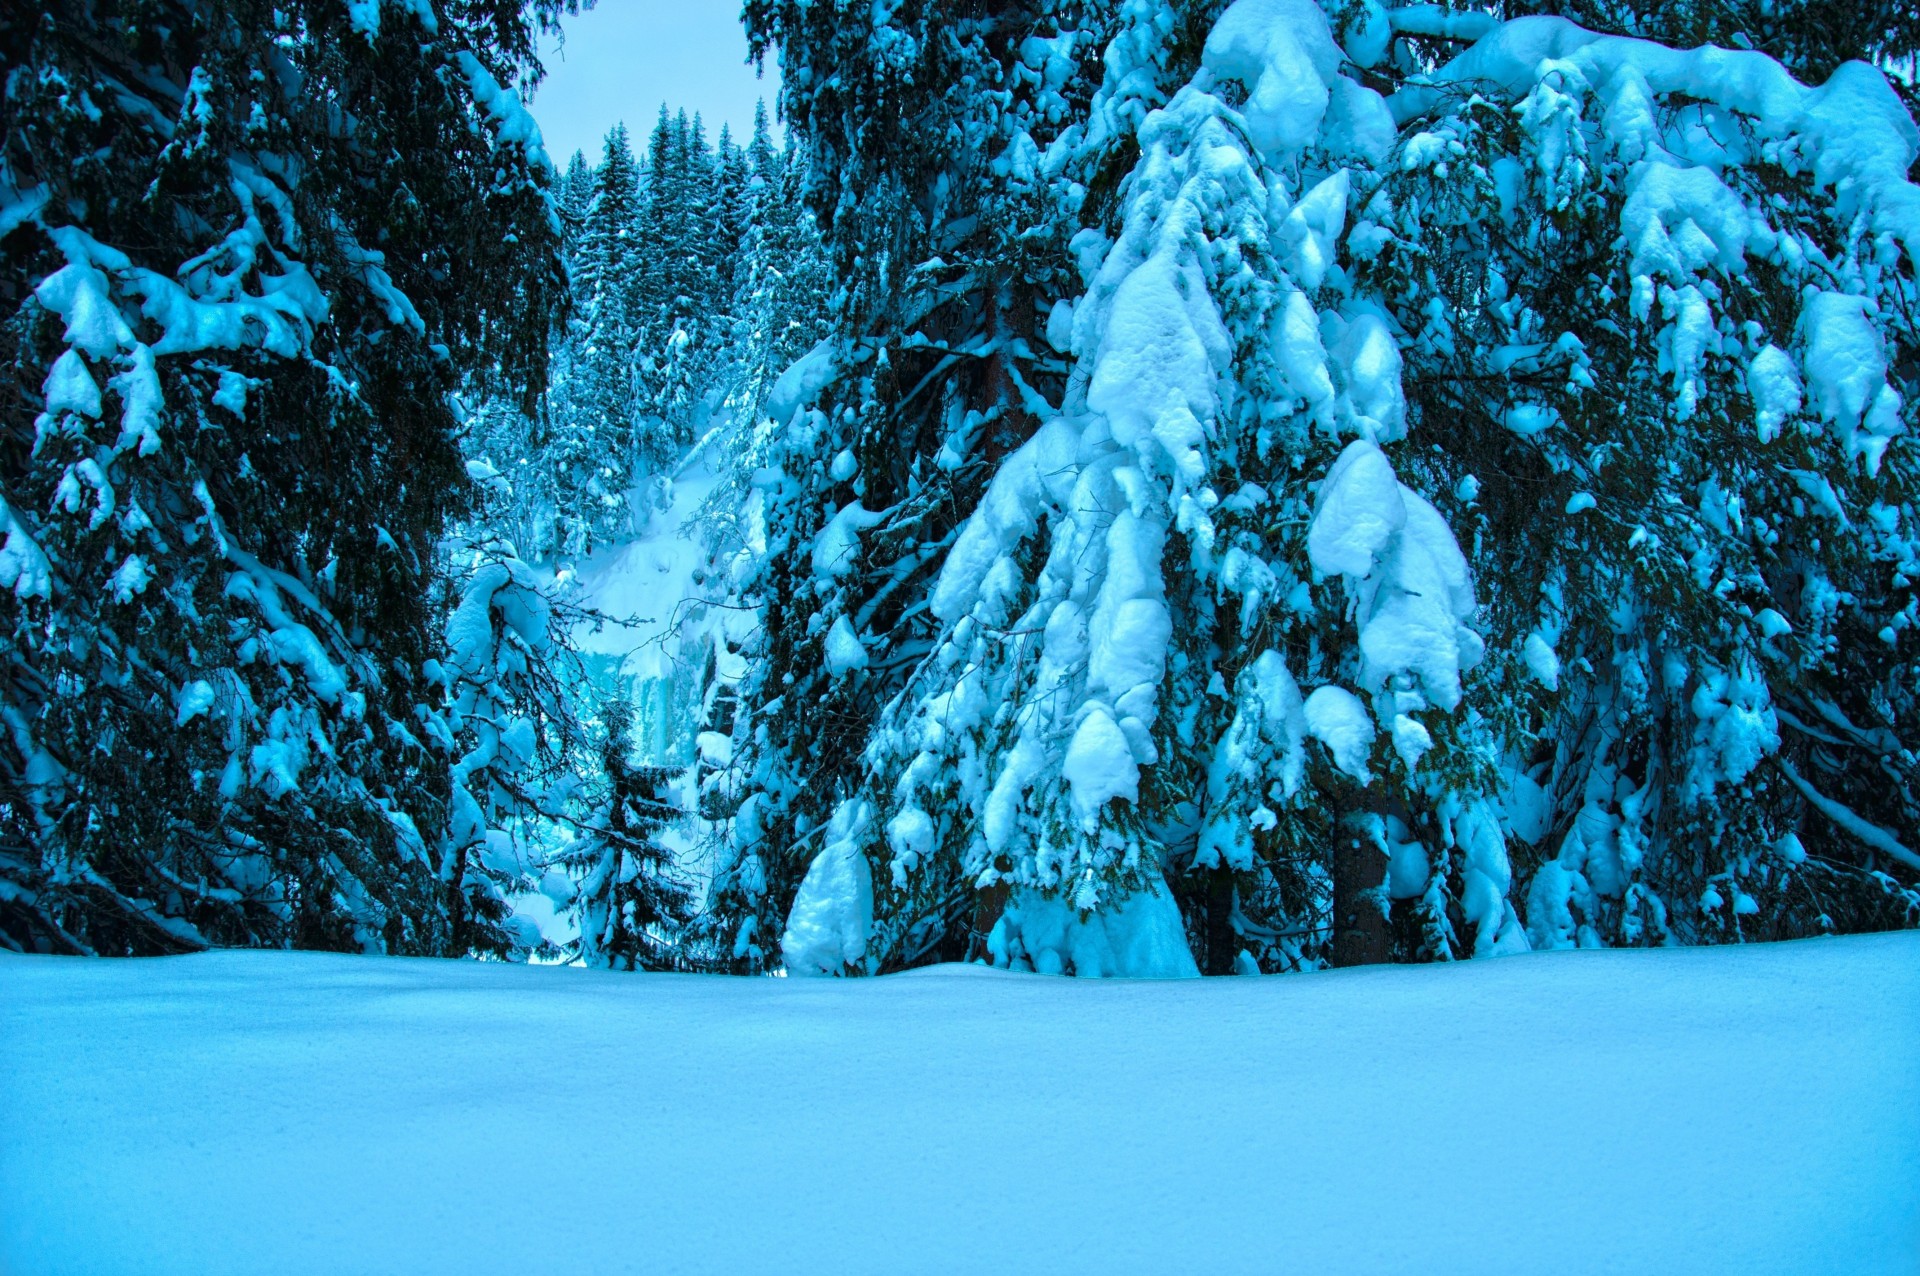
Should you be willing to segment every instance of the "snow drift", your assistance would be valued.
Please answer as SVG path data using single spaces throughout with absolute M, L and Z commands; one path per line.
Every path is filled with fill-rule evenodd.
M 1445 967 L 1391 967 L 1287 978 L 1159 982 L 1059 980 L 948 966 L 880 980 L 745 980 L 265 952 L 112 963 L 0 957 L 0 1271 L 29 1273 L 299 1273 L 750 1272 L 1602 1271 L 1910 1273 L 1920 1266 L 1920 934 L 1731 948 L 1577 953 Z

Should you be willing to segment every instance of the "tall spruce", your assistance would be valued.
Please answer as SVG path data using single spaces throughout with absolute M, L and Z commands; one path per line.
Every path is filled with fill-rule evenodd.
M 632 533 L 630 500 L 640 408 L 632 361 L 642 328 L 640 211 L 642 206 L 641 176 L 623 123 L 607 133 L 571 268 L 579 309 L 556 365 L 554 392 L 547 405 L 548 441 L 539 459 L 555 506 L 553 542 L 536 548 L 578 557 Z
M 566 302 L 548 160 L 512 86 L 536 79 L 535 34 L 571 3 L 371 4 L 103 0 L 95 4 L 10 8 L 0 20 L 5 110 L 0 215 L 6 257 L 0 347 L 9 392 L 1 467 L 7 535 L 1 556 L 0 943 L 30 950 L 139 954 L 234 943 L 445 954 L 512 945 L 468 875 L 473 847 L 454 836 L 454 723 L 436 670 L 451 602 L 434 577 L 441 533 L 475 496 L 455 443 L 454 390 L 483 386 L 532 406 L 544 383 L 550 323 Z
M 856 889 L 886 818 L 885 800 L 867 796 L 866 754 L 882 709 L 901 692 L 939 633 L 925 603 L 941 559 L 1001 458 L 1033 432 L 1038 406 L 1060 395 L 1066 369 L 1042 338 L 1048 306 L 1070 290 L 1069 228 L 1045 211 L 1032 187 L 992 168 L 1017 135 L 1053 135 L 1084 114 L 1091 89 L 1084 67 L 1099 57 L 1101 16 L 1080 5 L 1044 4 L 988 13 L 918 2 L 851 20 L 797 4 L 753 2 L 746 14 L 759 50 L 778 45 L 784 71 L 783 113 L 807 160 L 805 195 L 826 233 L 834 292 L 832 340 L 785 377 L 768 404 L 778 432 L 765 449 L 766 550 L 752 588 L 762 622 L 735 729 L 742 800 L 714 900 L 740 969 L 777 959 L 782 931 L 810 861 L 843 866 Z M 965 955 L 968 928 L 985 929 L 990 903 L 976 903 L 974 886 L 995 887 L 998 869 L 964 864 L 972 820 L 958 810 L 921 848 L 925 871 L 896 880 L 882 910 L 898 920 L 899 947 L 885 938 L 839 954 L 857 962 Z M 934 855 L 934 839 L 952 840 L 954 854 Z M 1042 72 L 1020 69 L 1031 50 Z
M 556 186 L 554 203 L 562 224 L 563 249 L 570 263 L 578 258 L 581 231 L 584 227 L 586 213 L 591 201 L 594 172 L 581 151 L 576 149 Z
M 1360 268 L 1392 299 L 1407 342 L 1413 434 L 1448 454 L 1435 481 L 1473 485 L 1457 516 L 1475 527 L 1482 579 L 1495 583 L 1485 613 L 1511 753 L 1502 761 L 1534 946 L 1779 938 L 1912 922 L 1912 875 L 1920 861 L 1899 836 L 1916 825 L 1916 682 L 1903 635 L 1914 601 L 1906 568 L 1917 471 L 1896 437 L 1911 429 L 1915 381 L 1896 352 L 1914 346 L 1914 259 L 1883 192 L 1905 165 L 1845 172 L 1859 196 L 1828 189 L 1844 167 L 1826 111 L 1857 111 L 1856 127 L 1898 136 L 1906 122 L 1878 74 L 1844 58 L 1886 55 L 1887 41 L 1798 5 L 1773 11 L 1678 6 L 1591 15 L 1616 28 L 1763 46 L 1820 89 L 1808 96 L 1763 58 L 1740 54 L 1800 115 L 1700 78 L 1649 78 L 1626 43 L 1591 42 L 1565 72 L 1514 78 L 1495 37 L 1460 58 L 1467 73 L 1498 66 L 1499 118 L 1464 86 L 1437 94 L 1418 118 L 1445 149 L 1407 154 L 1376 197 L 1389 238 Z M 1699 123 L 1724 140 L 1722 157 L 1701 153 L 1685 134 Z M 1381 72 L 1401 76 L 1424 59 L 1381 57 Z M 1836 357 L 1849 366 L 1845 394 L 1833 389 Z
M 616 698 L 603 706 L 604 740 L 600 755 L 604 794 L 563 859 L 581 880 L 575 901 L 580 933 L 576 954 L 588 964 L 624 970 L 672 969 L 686 965 L 675 940 L 689 908 L 690 891 L 677 875 L 673 853 L 661 838 L 684 814 L 671 792 L 683 772 L 677 767 L 637 765 L 631 761 L 633 710 L 628 701 Z
M 724 350 L 732 331 L 718 285 L 737 246 L 730 238 L 721 200 L 720 170 L 699 118 L 681 110 L 669 117 L 664 105 L 649 147 L 644 236 L 649 260 L 642 281 L 638 381 L 642 418 L 637 450 L 642 462 L 657 472 L 664 469 L 704 428 L 719 397 L 725 394 Z
M 634 277 L 637 256 L 635 249 L 642 199 L 639 171 L 624 124 L 616 124 L 604 139 L 601 163 L 593 172 L 591 194 L 585 211 L 579 249 L 574 259 L 574 275 L 581 298 L 584 323 L 590 336 L 630 331 L 635 321 Z
M 1077 973 L 1216 971 L 1498 953 L 1565 943 L 1701 942 L 1913 923 L 1920 915 L 1911 842 L 1913 463 L 1916 130 L 1880 72 L 1840 55 L 1886 56 L 1895 43 L 1784 53 L 1810 89 L 1763 53 L 1685 52 L 1538 17 L 1269 0 L 1220 5 L 904 3 L 855 18 L 789 0 L 754 0 L 746 14 L 758 46 L 781 52 L 785 118 L 808 153 L 808 201 L 826 230 L 836 288 L 831 338 L 779 378 L 755 477 L 765 537 L 747 592 L 762 620 L 734 720 L 737 807 L 712 918 L 739 966 L 858 972 L 965 954 Z

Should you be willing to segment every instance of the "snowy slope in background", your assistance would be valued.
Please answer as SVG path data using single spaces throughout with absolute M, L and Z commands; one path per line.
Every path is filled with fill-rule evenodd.
M 0 1271 L 96 1273 L 981 1272 L 1915 1272 L 1920 1260 L 1920 933 L 1735 948 L 1575 953 L 1475 964 L 1172 983 L 1070 981 L 949 967 L 883 980 L 817 981 L 603 974 L 581 970 L 241 951 L 146 962 L 0 957 Z
M 690 765 L 699 706 L 698 652 L 692 653 L 693 668 L 683 667 L 690 654 L 681 645 L 702 623 L 690 618 L 687 603 L 697 595 L 694 575 L 708 559 L 693 520 L 720 479 L 698 447 L 683 458 L 670 489 L 670 502 L 654 511 L 642 534 L 596 552 L 564 570 L 565 579 L 555 579 L 550 563 L 543 578 L 569 601 L 609 618 L 601 625 L 582 624 L 572 636 L 582 654 L 590 685 L 571 689 L 577 711 L 596 715 L 602 698 L 618 695 L 631 700 L 635 711 L 633 738 L 639 760 L 651 764 Z M 510 895 L 512 911 L 553 944 L 565 946 L 579 939 L 578 917 L 568 909 L 569 895 L 536 891 Z M 675 852 L 683 878 L 703 892 L 710 872 L 698 829 L 690 822 L 664 830 L 660 839 Z M 677 795 L 682 807 L 692 811 L 697 801 L 690 772 Z
M 705 560 L 705 551 L 692 532 L 691 520 L 718 480 L 706 465 L 697 463 L 673 483 L 671 506 L 656 513 L 644 534 L 622 544 L 595 552 L 573 569 L 573 601 L 611 617 L 612 623 L 575 634 L 582 652 L 621 658 L 623 674 L 633 678 L 664 678 L 670 675 L 673 652 L 668 637 L 679 615 L 679 603 L 693 595 L 693 574 Z

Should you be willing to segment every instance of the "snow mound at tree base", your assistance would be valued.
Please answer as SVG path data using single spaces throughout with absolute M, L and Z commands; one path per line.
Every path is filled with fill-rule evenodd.
M 1456 966 L 1369 969 L 1300 977 L 1172 982 L 1074 981 L 969 970 L 881 980 L 747 980 L 247 951 L 138 962 L 0 957 L 0 1272 L 99 1273 L 887 1272 L 1911 1272 L 1920 1269 L 1920 933 L 1737 948 L 1573 953 Z

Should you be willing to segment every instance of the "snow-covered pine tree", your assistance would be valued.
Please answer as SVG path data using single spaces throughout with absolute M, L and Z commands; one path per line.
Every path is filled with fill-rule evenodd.
M 769 399 L 773 419 L 783 427 L 760 467 L 767 528 L 762 571 L 753 584 L 764 631 L 735 731 L 747 796 L 734 824 L 734 858 L 720 876 L 714 907 L 733 929 L 734 952 L 746 968 L 771 953 L 807 866 L 827 845 L 822 871 L 844 865 L 842 898 L 867 898 L 865 858 L 889 813 L 886 795 L 854 796 L 872 781 L 861 758 L 882 711 L 930 650 L 938 630 L 925 605 L 939 561 L 1000 459 L 1026 439 L 1063 390 L 1066 367 L 1041 338 L 1052 303 L 1072 290 L 1069 220 L 1052 207 L 1036 163 L 1039 148 L 1085 115 L 1104 17 L 1078 4 L 952 7 L 918 2 L 855 16 L 786 3 L 753 3 L 747 13 L 757 42 L 780 47 L 787 125 L 809 158 L 809 201 L 827 232 L 836 287 L 834 337 L 786 374 Z M 896 953 L 866 941 L 864 927 L 821 918 L 821 941 L 794 964 L 878 964 L 963 948 L 977 910 L 972 882 L 956 854 L 925 857 L 927 871 L 895 887 L 923 892 L 932 907 L 912 913 L 883 904 L 912 935 Z M 948 822 L 952 840 L 964 845 L 973 817 L 958 796 Z M 1142 91 L 1154 93 L 1153 65 L 1143 57 Z
M 447 954 L 506 942 L 494 925 L 467 915 L 462 849 L 449 841 L 452 738 L 429 670 L 444 619 L 431 578 L 443 525 L 473 498 L 457 447 L 451 393 L 467 381 L 488 382 L 530 403 L 543 384 L 550 319 L 566 301 L 545 155 L 511 85 L 538 76 L 534 37 L 566 4 L 148 1 L 8 10 L 0 43 L 5 98 L 0 217 L 6 260 L 0 363 L 7 367 L 0 719 L 0 940 L 15 948 L 130 954 L 239 943 Z
M 633 359 L 642 329 L 640 278 L 643 261 L 639 224 L 642 196 L 639 171 L 623 123 L 608 132 L 571 264 L 578 313 L 556 362 L 553 394 L 548 399 L 541 451 L 542 479 L 555 505 L 554 551 L 569 556 L 582 555 L 632 532 L 629 492 L 632 488 L 639 409 Z
M 1850 63 L 1809 91 L 1765 57 L 1602 40 L 1561 21 L 1345 5 L 1336 25 L 1309 0 L 973 6 L 962 16 L 909 2 L 859 18 L 768 0 L 747 6 L 756 39 L 781 49 L 787 119 L 803 141 L 840 283 L 834 340 L 789 370 L 768 406 L 786 428 L 760 474 L 768 535 L 755 590 L 764 628 L 734 734 L 749 786 L 716 900 L 746 965 L 784 919 L 783 960 L 794 971 L 869 970 L 962 950 L 968 926 L 997 960 L 1090 973 L 1190 966 L 1159 881 L 1171 873 L 1209 969 L 1525 948 L 1506 843 L 1562 845 L 1524 891 L 1533 937 L 1691 940 L 1834 926 L 1835 879 L 1804 868 L 1809 834 L 1853 874 L 1852 923 L 1911 919 L 1907 799 L 1912 665 L 1893 656 L 1911 608 L 1907 459 L 1913 302 L 1913 127 L 1877 71 Z M 1853 749 L 1880 762 L 1878 804 L 1832 798 Z M 1511 439 L 1533 439 L 1534 486 L 1484 473 Z M 1783 685 L 1797 678 L 1811 740 L 1781 751 Z M 1656 811 L 1667 880 L 1633 881 Z M 1564 549 L 1529 555 L 1529 542 L 1597 513 Z M 1702 432 L 1667 448 L 1634 432 L 1654 421 Z M 1791 450 L 1762 458 L 1715 420 Z M 1623 413 L 1586 394 L 1588 379 L 1629 396 Z M 1542 523 L 1542 488 L 1580 478 Z M 1665 738 L 1630 738 L 1649 704 Z M 1474 45 L 1442 69 L 1434 46 Z M 1448 395 L 1480 415 L 1456 429 Z M 1473 579 L 1500 585 L 1483 611 Z
M 642 417 L 635 450 L 640 461 L 656 473 L 666 469 L 705 428 L 710 414 L 726 391 L 726 352 L 733 327 L 725 312 L 731 299 L 719 286 L 738 249 L 722 212 L 722 167 L 706 140 L 701 120 L 681 110 L 669 118 L 664 106 L 649 147 L 643 238 L 646 246 L 641 291 L 637 381 Z
M 733 142 L 730 129 L 723 124 L 715 149 L 714 187 L 709 203 L 709 258 L 713 262 L 714 279 L 709 299 L 720 311 L 712 317 L 717 340 L 732 348 L 734 340 L 732 305 L 744 275 L 749 226 L 752 215 L 752 200 L 749 186 L 751 173 L 745 151 Z
M 519 558 L 515 546 L 492 530 L 500 506 L 512 497 L 503 479 L 485 474 L 489 508 L 444 544 L 441 576 L 452 604 L 447 623 L 445 658 L 426 667 L 444 685 L 444 727 L 452 744 L 449 840 L 457 855 L 454 885 L 463 900 L 464 916 L 474 919 L 469 947 L 506 955 L 540 949 L 545 942 L 537 927 L 513 921 L 508 895 L 538 887 L 545 867 L 538 842 L 546 824 L 566 816 L 579 774 L 587 769 L 583 735 L 568 689 L 585 681 L 570 636 L 580 618 L 570 607 L 556 607 L 533 569 Z
M 576 149 L 555 188 L 554 203 L 562 224 L 563 248 L 570 262 L 578 255 L 580 237 L 591 202 L 595 172 L 581 151 Z
M 1414 438 L 1434 441 L 1434 485 L 1455 484 L 1459 517 L 1474 523 L 1480 578 L 1498 583 L 1486 613 L 1508 730 L 1508 825 L 1522 843 L 1529 929 L 1537 946 L 1772 938 L 1913 922 L 1920 855 L 1901 832 L 1916 827 L 1916 684 L 1910 642 L 1915 461 L 1904 441 L 1914 415 L 1915 294 L 1920 198 L 1906 180 L 1916 134 L 1882 75 L 1825 47 L 1809 66 L 1834 73 L 1809 89 L 1757 52 L 1677 52 L 1538 17 L 1496 29 L 1392 99 L 1406 126 L 1397 165 L 1364 213 L 1360 271 L 1393 303 L 1408 344 Z M 1379 43 L 1378 73 L 1403 76 L 1423 61 Z
M 594 169 L 579 247 L 571 265 L 585 320 L 589 326 L 632 323 L 636 300 L 632 289 L 636 259 L 635 245 L 642 198 L 640 173 L 624 123 L 616 123 L 604 137 L 601 163 Z
M 582 879 L 574 902 L 579 924 L 578 956 L 589 965 L 630 970 L 659 970 L 685 966 L 678 947 L 679 930 L 688 910 L 690 891 L 676 875 L 674 856 L 660 836 L 685 815 L 671 792 L 685 773 L 677 767 L 636 765 L 630 760 L 632 711 L 630 703 L 616 698 L 600 708 L 606 736 L 601 752 L 605 795 L 562 860 Z
M 745 152 L 745 213 L 731 308 L 736 320 L 732 359 L 737 413 L 745 422 L 758 423 L 761 407 L 779 374 L 825 337 L 828 299 L 827 267 L 819 234 L 804 198 L 805 160 L 795 148 L 776 149 L 764 102 L 757 103 L 754 131 Z
M 704 121 L 697 111 L 689 118 L 684 110 L 676 116 L 676 129 L 681 135 L 678 152 L 682 173 L 685 254 L 677 263 L 683 272 L 675 282 L 676 306 L 700 318 L 716 300 L 723 308 L 728 298 L 715 295 L 721 270 L 737 247 L 719 218 L 722 168 L 721 156 L 708 141 Z
M 672 303 L 664 285 L 666 262 L 673 250 L 678 203 L 675 116 L 664 101 L 648 138 L 644 159 L 643 201 L 638 232 L 647 269 L 645 280 L 636 281 L 641 312 L 649 316 Z

